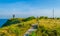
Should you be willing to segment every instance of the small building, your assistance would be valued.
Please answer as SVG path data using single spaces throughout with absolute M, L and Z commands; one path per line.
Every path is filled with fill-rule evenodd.
M 15 18 L 15 14 L 13 14 L 13 18 Z

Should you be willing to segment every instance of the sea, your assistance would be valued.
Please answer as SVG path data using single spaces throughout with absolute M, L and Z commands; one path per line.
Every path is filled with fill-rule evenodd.
M 3 26 L 5 22 L 6 23 L 8 19 L 0 19 L 0 27 L 2 27 L 2 24 Z

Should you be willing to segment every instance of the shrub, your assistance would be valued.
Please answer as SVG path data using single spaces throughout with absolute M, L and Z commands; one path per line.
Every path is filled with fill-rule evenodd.
M 33 16 L 26 18 L 22 21 L 28 21 L 34 19 L 36 18 Z
M 57 18 L 58 21 L 60 18 Z
M 45 16 L 42 16 L 38 19 L 47 19 L 49 17 Z

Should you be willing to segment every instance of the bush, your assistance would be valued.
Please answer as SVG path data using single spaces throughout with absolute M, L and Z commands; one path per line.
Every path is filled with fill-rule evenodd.
M 45 17 L 45 19 L 48 19 L 48 17 Z
M 20 20 L 16 19 L 11 19 L 13 20 L 8 19 L 8 20 L 3 26 L 2 24 L 2 28 L 4 26 L 8 26 L 12 24 L 16 24 L 22 22 Z
M 60 18 L 57 18 L 58 21 Z
M 48 17 L 46 16 L 42 16 L 38 19 L 48 19 Z
M 44 26 L 39 26 L 39 27 L 41 31 L 41 33 L 45 32 L 46 28 L 45 30 Z
M 26 18 L 22 21 L 28 21 L 34 19 L 36 18 L 33 16 Z

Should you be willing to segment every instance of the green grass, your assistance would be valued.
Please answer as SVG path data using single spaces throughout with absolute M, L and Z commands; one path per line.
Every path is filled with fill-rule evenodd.
M 31 36 L 57 36 L 55 35 L 60 36 L 60 22 L 59 24 L 60 20 L 59 18 L 59 20 L 55 19 L 39 19 L 39 23 L 38 26 L 37 31 L 30 33 Z M 25 21 L 26 22 L 23 21 L 19 23 L 14 23 L 8 26 L 3 26 L 5 27 L 0 28 L 0 36 L 24 36 L 25 33 L 31 26 L 32 28 L 31 24 L 35 24 L 37 22 L 36 19 L 31 19 L 33 20 Z M 21 21 L 20 19 L 19 21 Z M 12 21 L 13 21 L 13 20 L 12 19 Z M 11 21 L 10 20 L 10 22 L 11 22 Z

